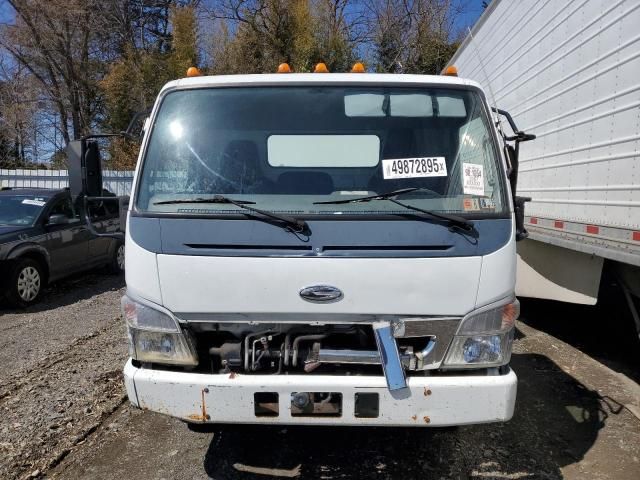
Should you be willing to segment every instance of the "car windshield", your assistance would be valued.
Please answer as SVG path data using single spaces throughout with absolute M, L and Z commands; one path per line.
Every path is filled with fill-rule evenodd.
M 47 198 L 36 195 L 23 195 L 17 194 L 15 195 L 0 195 L 0 225 L 10 225 L 14 226 L 25 225 L 32 225 L 46 204 Z
M 269 211 L 307 216 L 334 214 L 407 214 L 407 210 L 389 201 L 331 203 L 403 189 L 414 189 L 397 197 L 417 208 L 460 214 L 503 214 L 506 207 L 503 176 L 488 118 L 480 94 L 476 90 L 433 87 L 352 87 L 323 85 L 276 87 L 222 87 L 172 91 L 164 97 L 153 124 L 138 187 L 136 205 L 139 211 L 190 214 L 238 214 L 238 208 L 227 203 L 170 203 L 177 200 L 204 199 L 220 194 L 235 200 L 255 202 L 256 206 Z

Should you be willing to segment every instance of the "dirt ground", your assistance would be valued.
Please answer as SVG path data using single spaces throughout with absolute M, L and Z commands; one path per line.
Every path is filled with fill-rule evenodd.
M 632 329 L 602 327 L 621 324 L 623 313 L 602 307 L 561 307 L 551 302 L 524 302 L 511 364 L 520 379 L 515 416 L 509 423 L 442 429 L 315 427 L 216 427 L 204 432 L 191 429 L 180 421 L 129 407 L 120 376 L 127 353 L 124 328 L 118 310 L 124 286 L 122 278 L 93 273 L 62 282 L 48 290 L 40 304 L 22 312 L 0 308 L 0 478 L 79 478 L 218 479 L 291 477 L 303 479 L 417 478 L 550 479 L 640 479 L 640 421 L 632 412 L 640 413 L 640 388 L 634 380 L 640 365 L 640 351 Z M 554 318 L 568 326 L 558 328 Z

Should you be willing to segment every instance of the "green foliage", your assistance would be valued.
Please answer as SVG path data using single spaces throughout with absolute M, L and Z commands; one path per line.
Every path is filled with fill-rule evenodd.
M 309 2 L 302 0 L 293 0 L 290 10 L 291 15 L 292 41 L 290 46 L 291 50 L 288 59 L 294 71 L 301 72 L 309 72 L 313 70 L 314 63 L 317 59 L 318 55 L 318 49 L 314 27 L 314 18 L 309 7 Z M 273 64 L 269 66 L 273 70 Z
M 197 59 L 197 36 L 198 30 L 196 14 L 193 6 L 185 6 L 181 7 L 175 6 L 171 10 L 170 19 L 172 30 L 171 51 L 167 58 L 168 69 L 170 74 L 173 78 L 179 78 L 184 76 L 187 69 L 198 64 Z
M 155 50 L 145 51 L 141 49 L 128 48 L 120 59 L 112 64 L 107 74 L 100 85 L 103 92 L 108 113 L 105 118 L 105 129 L 111 131 L 124 131 L 136 113 L 150 108 L 163 85 L 171 80 L 184 77 L 187 69 L 191 66 L 197 65 L 197 19 L 193 6 L 175 6 L 171 8 L 170 19 L 172 27 L 171 48 L 166 52 Z M 112 142 L 108 150 L 110 161 L 113 167 L 124 168 L 134 168 L 137 156 L 137 148 L 132 148 L 120 142 Z
M 56 150 L 49 161 L 51 169 L 67 169 L 68 165 L 67 156 L 65 150 Z
M 348 72 L 355 61 L 365 57 L 370 71 L 393 72 L 400 63 L 406 73 L 438 74 L 456 49 L 453 21 L 467 0 L 155 0 L 12 0 L 10 4 L 17 22 L 0 26 L 0 45 L 12 60 L 7 64 L 20 66 L 20 74 L 13 79 L 0 71 L 0 82 L 6 82 L 11 96 L 0 97 L 0 115 L 5 119 L 0 136 L 0 166 L 25 164 L 36 151 L 51 158 L 53 165 L 63 166 L 66 160 L 61 145 L 91 131 L 123 131 L 134 114 L 151 107 L 159 91 L 167 81 L 184 77 L 189 66 L 197 66 L 208 74 L 272 73 L 281 62 L 288 62 L 295 72 L 312 72 L 317 62 L 324 62 L 331 72 Z M 116 142 L 107 151 L 113 165 L 132 168 L 136 160 L 136 151 Z M 52 136 L 49 146 L 35 145 Z
M 222 23 L 216 30 L 211 46 L 212 72 L 217 74 L 228 73 L 273 73 L 281 62 L 288 62 L 295 72 L 311 72 L 317 62 L 325 62 L 331 71 L 348 71 L 354 56 L 355 44 L 348 39 L 348 27 L 341 11 L 332 10 L 333 0 L 264 0 L 258 2 L 253 8 L 245 7 L 231 11 L 229 15 L 235 15 L 236 27 L 232 34 L 226 23 Z
M 373 34 L 373 48 L 376 72 L 395 72 L 401 64 L 403 73 L 427 74 L 438 75 L 456 50 L 458 44 L 452 40 L 455 14 L 462 12 L 460 4 L 447 0 L 373 0 L 374 21 L 371 27 Z
M 420 37 L 419 46 L 415 53 L 406 64 L 404 69 L 405 73 L 425 74 L 437 75 L 441 72 L 455 52 L 457 48 L 457 44 L 448 42 L 437 35 L 426 32 Z

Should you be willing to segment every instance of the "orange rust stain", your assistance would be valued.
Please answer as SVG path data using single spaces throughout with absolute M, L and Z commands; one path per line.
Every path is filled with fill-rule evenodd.
M 430 424 L 430 418 L 428 416 L 424 416 L 423 418 L 424 422 L 428 424 L 429 422 Z
M 432 391 L 426 387 L 424 387 L 424 396 L 428 396 L 431 395 Z
M 206 409 L 205 396 L 205 390 L 204 388 L 201 392 L 201 402 L 202 400 L 201 409 L 201 414 L 191 414 L 187 416 L 190 420 L 204 422 L 209 419 L 210 419 L 210 417 L 207 413 Z
M 412 418 L 412 420 L 416 421 L 417 419 L 417 415 L 414 415 L 410 418 Z
M 206 412 L 205 394 L 205 390 L 204 388 L 201 392 L 202 406 L 202 417 L 203 421 L 207 420 L 209 416 L 208 416 Z
M 234 372 L 232 372 L 230 373 L 228 378 L 231 379 L 235 379 L 237 376 L 238 375 Z

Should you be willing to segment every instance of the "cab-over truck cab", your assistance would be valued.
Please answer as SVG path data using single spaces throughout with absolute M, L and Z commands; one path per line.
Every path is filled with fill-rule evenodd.
M 162 90 L 146 124 L 130 205 L 126 234 L 126 296 L 121 300 L 129 336 L 130 358 L 125 368 L 126 389 L 133 405 L 194 422 L 443 426 L 508 420 L 513 414 L 517 380 L 509 366 L 518 302 L 514 296 L 516 223 L 509 174 L 514 168 L 514 149 L 506 149 L 481 89 L 475 83 L 452 77 L 366 74 L 291 74 L 196 77 L 170 82 Z

